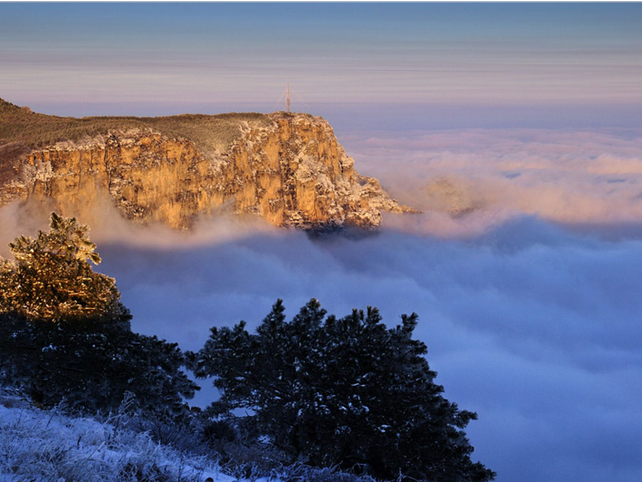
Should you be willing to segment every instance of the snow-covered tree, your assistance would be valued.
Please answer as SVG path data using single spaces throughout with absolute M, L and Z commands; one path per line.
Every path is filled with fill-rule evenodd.
M 356 310 L 344 318 L 328 317 L 317 300 L 312 300 L 289 322 L 285 321 L 283 303 L 279 300 L 254 334 L 248 333 L 244 321 L 232 328 L 212 328 L 210 337 L 201 352 L 189 355 L 197 377 L 215 377 L 214 383 L 223 395 L 210 408 L 212 415 L 232 420 L 240 428 L 267 438 L 291 457 L 318 466 L 333 466 L 364 471 L 379 478 L 417 480 L 470 482 L 492 480 L 494 473 L 469 458 L 473 450 L 463 430 L 476 414 L 460 409 L 442 396 L 443 388 L 434 382 L 436 373 L 431 371 L 424 355 L 428 352 L 425 343 L 411 338 L 417 323 L 417 315 L 402 316 L 402 325 L 389 329 L 383 324 L 377 308 L 368 308 L 367 313 Z
M 19 388 L 34 401 L 44 406 L 52 406 L 64 401 L 69 408 L 92 412 L 116 410 L 128 392 L 135 395 L 139 406 L 146 411 L 170 415 L 185 412 L 184 398 L 192 398 L 197 387 L 182 371 L 186 359 L 177 344 L 132 332 L 127 324 L 93 320 L 45 322 L 37 320 L 27 320 L 14 314 L 0 314 L 0 381 Z
M 0 267 L 0 313 L 17 313 L 31 320 L 52 321 L 78 319 L 127 317 L 127 312 L 119 301 L 120 295 L 114 279 L 93 271 L 89 261 L 97 265 L 102 261 L 95 251 L 96 245 L 89 239 L 87 226 L 79 224 L 75 218 L 69 218 L 51 213 L 50 232 L 39 231 L 35 238 L 22 236 L 9 244 L 14 260 L 2 260 Z
M 185 411 L 184 398 L 191 398 L 198 387 L 184 374 L 185 357 L 176 344 L 132 332 L 129 323 L 131 317 L 128 310 L 119 302 L 120 296 L 114 279 L 93 271 L 90 263 L 100 263 L 95 244 L 89 240 L 87 226 L 79 225 L 75 219 L 63 217 L 53 213 L 49 233 L 39 231 L 36 238 L 22 236 L 9 245 L 15 260 L 3 260 L 0 269 L 0 381 L 20 388 L 35 401 L 47 407 L 65 401 L 69 407 L 92 412 L 117 409 L 127 392 L 134 393 L 142 409 L 172 415 Z

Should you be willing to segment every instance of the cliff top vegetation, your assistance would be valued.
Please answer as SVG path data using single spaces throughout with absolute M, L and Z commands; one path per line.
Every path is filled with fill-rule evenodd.
M 74 141 L 106 134 L 111 130 L 146 129 L 150 128 L 172 138 L 186 138 L 194 142 L 203 153 L 208 154 L 218 151 L 225 151 L 241 135 L 243 126 L 258 127 L 266 127 L 272 122 L 268 115 L 257 113 L 231 113 L 215 115 L 187 114 L 157 117 L 111 116 L 83 117 L 61 117 L 33 112 L 29 107 L 21 107 L 0 99 L 0 146 L 16 144 L 32 148 L 46 147 L 60 141 Z M 0 164 L 4 158 L 0 147 Z

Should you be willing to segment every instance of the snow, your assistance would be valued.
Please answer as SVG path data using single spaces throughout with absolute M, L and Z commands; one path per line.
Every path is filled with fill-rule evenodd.
M 72 418 L 54 410 L 46 411 L 35 408 L 17 396 L 9 394 L 0 388 L 0 482 L 15 482 L 27 480 L 35 482 L 63 482 L 81 480 L 85 482 L 117 482 L 139 480 L 141 476 L 148 480 L 203 482 L 209 478 L 214 482 L 241 482 L 240 480 L 222 473 L 219 465 L 214 460 L 182 452 L 173 448 L 156 443 L 145 433 L 138 433 L 118 427 L 118 416 L 105 423 L 89 418 Z M 270 479 L 260 479 L 266 482 Z

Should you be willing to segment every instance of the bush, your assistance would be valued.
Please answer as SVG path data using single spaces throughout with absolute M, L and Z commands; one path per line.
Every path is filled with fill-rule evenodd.
M 485 481 L 493 479 L 496 474 L 470 459 L 473 450 L 463 430 L 476 414 L 462 410 L 442 396 L 443 388 L 434 383 L 435 376 L 424 357 L 427 351 L 425 344 L 411 338 L 417 323 L 417 315 L 402 316 L 402 325 L 387 330 L 375 308 L 368 308 L 367 313 L 355 310 L 345 318 L 327 317 L 317 300 L 312 300 L 289 322 L 285 321 L 283 304 L 279 299 L 254 335 L 247 332 L 244 321 L 232 328 L 212 328 L 210 337 L 201 352 L 188 354 L 197 377 L 215 377 L 214 385 L 222 392 L 221 399 L 212 404 L 209 411 L 216 418 L 235 421 L 237 427 L 248 436 L 267 440 L 290 457 L 291 462 L 299 461 L 321 467 L 340 467 L 390 480 L 400 478 L 446 481 Z

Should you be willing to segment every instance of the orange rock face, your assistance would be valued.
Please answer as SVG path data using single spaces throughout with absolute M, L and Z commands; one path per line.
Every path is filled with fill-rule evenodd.
M 92 207 L 106 199 L 113 203 L 124 217 L 142 223 L 157 221 L 177 229 L 188 229 L 196 217 L 224 210 L 239 214 L 257 214 L 274 226 L 316 227 L 352 225 L 369 228 L 380 225 L 382 211 L 405 212 L 411 210 L 389 198 L 376 179 L 360 176 L 353 168 L 353 159 L 348 157 L 326 120 L 305 114 L 274 113 L 269 115 L 268 127 L 245 127 L 242 134 L 226 151 L 205 155 L 187 138 L 172 138 L 152 129 L 111 130 L 107 133 L 81 142 L 62 142 L 23 154 L 13 165 L 14 176 L 0 184 L 0 204 L 6 204 L 17 199 L 49 200 L 53 208 L 66 215 L 80 215 L 86 220 Z

